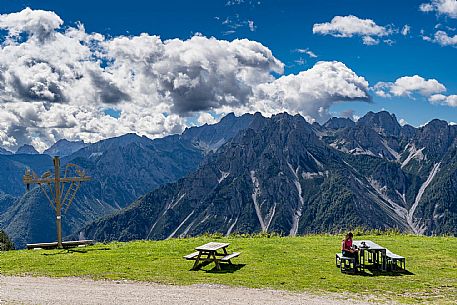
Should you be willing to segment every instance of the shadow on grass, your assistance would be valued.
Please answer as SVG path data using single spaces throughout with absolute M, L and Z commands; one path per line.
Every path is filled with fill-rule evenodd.
M 86 253 L 96 251 L 101 251 L 112 250 L 109 248 L 99 248 L 93 249 L 89 248 L 85 249 L 69 248 L 71 249 L 63 249 L 57 252 L 47 253 L 42 253 L 42 255 L 47 256 L 61 255 L 75 253 Z
M 365 270 L 361 270 L 354 272 L 345 272 L 345 274 L 356 276 L 366 276 L 370 277 L 383 276 L 388 276 L 393 277 L 411 275 L 415 275 L 415 274 L 405 269 L 401 269 L 394 271 L 382 271 L 376 268 L 377 267 L 373 267 L 369 266 L 371 267 L 366 267 Z
M 221 270 L 218 270 L 215 265 L 212 269 L 208 270 L 203 270 L 202 267 L 204 267 L 212 263 L 213 262 L 202 262 L 197 269 L 191 269 L 188 271 L 203 271 L 207 273 L 214 273 L 219 274 L 232 273 L 239 270 L 245 266 L 247 264 L 234 264 L 220 263 Z
M 221 270 L 217 270 L 217 268 L 215 267 L 210 270 L 205 270 L 206 273 L 220 273 L 218 274 L 232 273 L 239 270 L 245 266 L 247 264 L 220 264 Z

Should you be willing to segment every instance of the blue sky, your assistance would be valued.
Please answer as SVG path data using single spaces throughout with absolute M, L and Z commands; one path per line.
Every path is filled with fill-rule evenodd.
M 457 34 L 457 18 L 450 13 L 443 13 L 437 9 L 426 12 L 419 10 L 420 5 L 426 3 L 433 4 L 431 0 L 385 1 L 331 0 L 309 1 L 278 0 L 240 1 L 215 0 L 209 1 L 133 1 L 16 1 L 2 0 L 0 8 L 2 14 L 17 12 L 27 7 L 55 12 L 64 22 L 64 26 L 75 27 L 78 21 L 83 24 L 87 33 L 97 32 L 110 37 L 124 35 L 136 36 L 143 32 L 160 36 L 162 40 L 177 38 L 185 40 L 200 32 L 203 36 L 232 41 L 237 38 L 245 38 L 259 42 L 272 51 L 273 55 L 285 65 L 284 74 L 295 74 L 311 68 L 317 61 L 335 61 L 342 62 L 359 76 L 365 77 L 371 88 L 379 82 L 393 83 L 400 77 L 418 75 L 425 80 L 435 79 L 447 89 L 441 93 L 447 96 L 457 94 L 456 66 L 457 44 L 444 46 L 436 42 L 424 40 L 423 36 L 432 38 L 437 31 L 443 30 L 450 38 Z M 329 111 L 334 116 L 351 109 L 358 117 L 369 111 L 379 111 L 383 109 L 395 113 L 398 118 L 416 126 L 436 118 L 457 122 L 457 107 L 429 102 L 431 94 L 423 94 L 414 90 L 401 95 L 384 98 L 370 91 L 372 103 L 347 101 L 332 104 Z M 371 36 L 379 41 L 376 45 L 365 45 L 360 34 L 342 38 L 313 32 L 313 24 L 328 23 L 336 16 L 347 16 L 351 15 L 363 20 L 370 19 L 377 25 L 392 32 L 385 36 Z M 406 24 L 411 28 L 405 36 L 400 33 Z M 305 50 L 311 51 L 316 57 L 305 54 Z

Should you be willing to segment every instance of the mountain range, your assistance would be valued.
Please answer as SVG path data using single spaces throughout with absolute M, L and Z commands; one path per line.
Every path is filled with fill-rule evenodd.
M 387 229 L 395 228 L 401 231 L 419 234 L 456 234 L 457 198 L 456 190 L 457 180 L 457 127 L 436 119 L 422 127 L 400 126 L 395 116 L 385 112 L 369 113 L 357 122 L 346 119 L 333 118 L 324 125 L 306 123 L 303 117 L 283 114 L 267 118 L 257 115 L 248 128 L 242 130 L 213 153 L 207 156 L 198 170 L 174 183 L 164 185 L 147 194 L 125 209 L 88 225 L 84 230 L 86 236 L 100 240 L 161 239 L 213 232 L 229 233 L 278 232 L 287 236 L 315 232 L 333 232 L 355 227 Z
M 77 151 L 66 150 L 66 141 L 60 144 L 64 164 L 70 162 L 82 166 L 94 179 L 81 188 L 73 206 L 68 211 L 63 221 L 65 234 L 74 239 L 82 232 L 85 237 L 101 241 L 141 239 L 160 239 L 212 232 L 231 233 L 277 232 L 287 236 L 315 232 L 333 232 L 355 227 L 387 229 L 391 228 L 418 234 L 457 234 L 457 127 L 436 119 L 421 127 L 401 126 L 394 115 L 383 111 L 378 113 L 370 112 L 356 122 L 345 118 L 332 118 L 324 124 L 310 124 L 300 115 L 279 114 L 267 119 L 259 114 L 236 117 L 231 113 L 216 124 L 190 128 L 182 134 L 153 140 L 131 134 L 81 146 Z M 39 189 L 35 189 L 21 196 L 24 191 L 20 178 L 26 166 L 40 173 L 52 164 L 48 155 L 0 155 L 0 165 L 10 173 L 0 179 L 0 224 L 20 247 L 29 242 L 49 241 L 56 237 L 53 213 Z
M 68 163 L 78 164 L 92 177 L 91 181 L 82 185 L 78 192 L 73 204 L 63 216 L 63 235 L 69 235 L 86 223 L 125 207 L 137 198 L 160 185 L 174 181 L 195 170 L 210 147 L 216 147 L 232 134 L 249 122 L 251 115 L 247 115 L 237 118 L 232 114 L 219 121 L 218 128 L 219 133 L 214 131 L 215 126 L 207 125 L 187 129 L 182 135 L 174 135 L 159 139 L 151 139 L 131 134 L 105 140 L 92 144 L 88 144 L 68 156 L 63 153 L 73 149 L 74 143 L 67 141 L 54 146 L 54 151 L 62 156 L 62 169 Z M 22 247 L 27 243 L 55 240 L 55 230 L 54 213 L 44 194 L 38 187 L 25 194 L 25 187 L 21 180 L 26 168 L 30 168 L 39 175 L 52 167 L 51 155 L 43 154 L 12 154 L 10 155 L 0 155 L 0 167 L 4 169 L 4 174 L 0 178 L 0 191 L 9 196 L 10 203 L 0 216 L 0 226 L 11 236 L 17 247 Z

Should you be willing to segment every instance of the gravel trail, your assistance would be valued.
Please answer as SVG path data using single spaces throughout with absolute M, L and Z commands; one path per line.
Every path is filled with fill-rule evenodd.
M 317 296 L 307 293 L 293 293 L 275 290 L 263 289 L 236 288 L 219 285 L 201 285 L 181 286 L 129 281 L 108 281 L 104 280 L 98 281 L 80 278 L 15 277 L 5 276 L 0 276 L 0 304 L 103 304 L 193 304 L 234 305 L 238 304 L 249 305 L 275 305 L 310 304 L 314 305 L 321 304 L 369 304 L 339 297 L 337 295 Z

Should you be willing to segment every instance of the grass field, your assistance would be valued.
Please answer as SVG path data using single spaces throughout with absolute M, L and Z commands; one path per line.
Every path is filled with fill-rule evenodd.
M 341 236 L 321 235 L 310 235 L 302 237 L 204 237 L 158 241 L 138 241 L 126 243 L 111 243 L 70 250 L 27 250 L 0 252 L 0 274 L 5 275 L 25 275 L 59 277 L 70 276 L 87 277 L 95 279 L 126 279 L 171 284 L 180 284 L 211 283 L 259 288 L 270 288 L 294 291 L 306 291 L 318 294 L 333 293 L 341 293 L 345 295 L 369 299 L 378 298 L 385 301 L 393 300 L 405 303 L 427 303 L 452 304 L 457 298 L 457 237 L 432 237 L 401 235 L 377 235 L 357 236 L 353 239 L 369 239 L 388 248 L 393 252 L 406 257 L 407 273 L 398 273 L 374 274 L 370 272 L 360 275 L 343 274 L 335 267 L 334 256 L 339 248 Z M 208 265 L 198 271 L 190 271 L 193 261 L 185 261 L 182 256 L 192 252 L 193 248 L 210 241 L 231 242 L 228 250 L 242 252 L 241 256 L 233 260 L 236 265 L 234 269 L 225 269 L 220 272 L 213 270 L 214 265 Z

